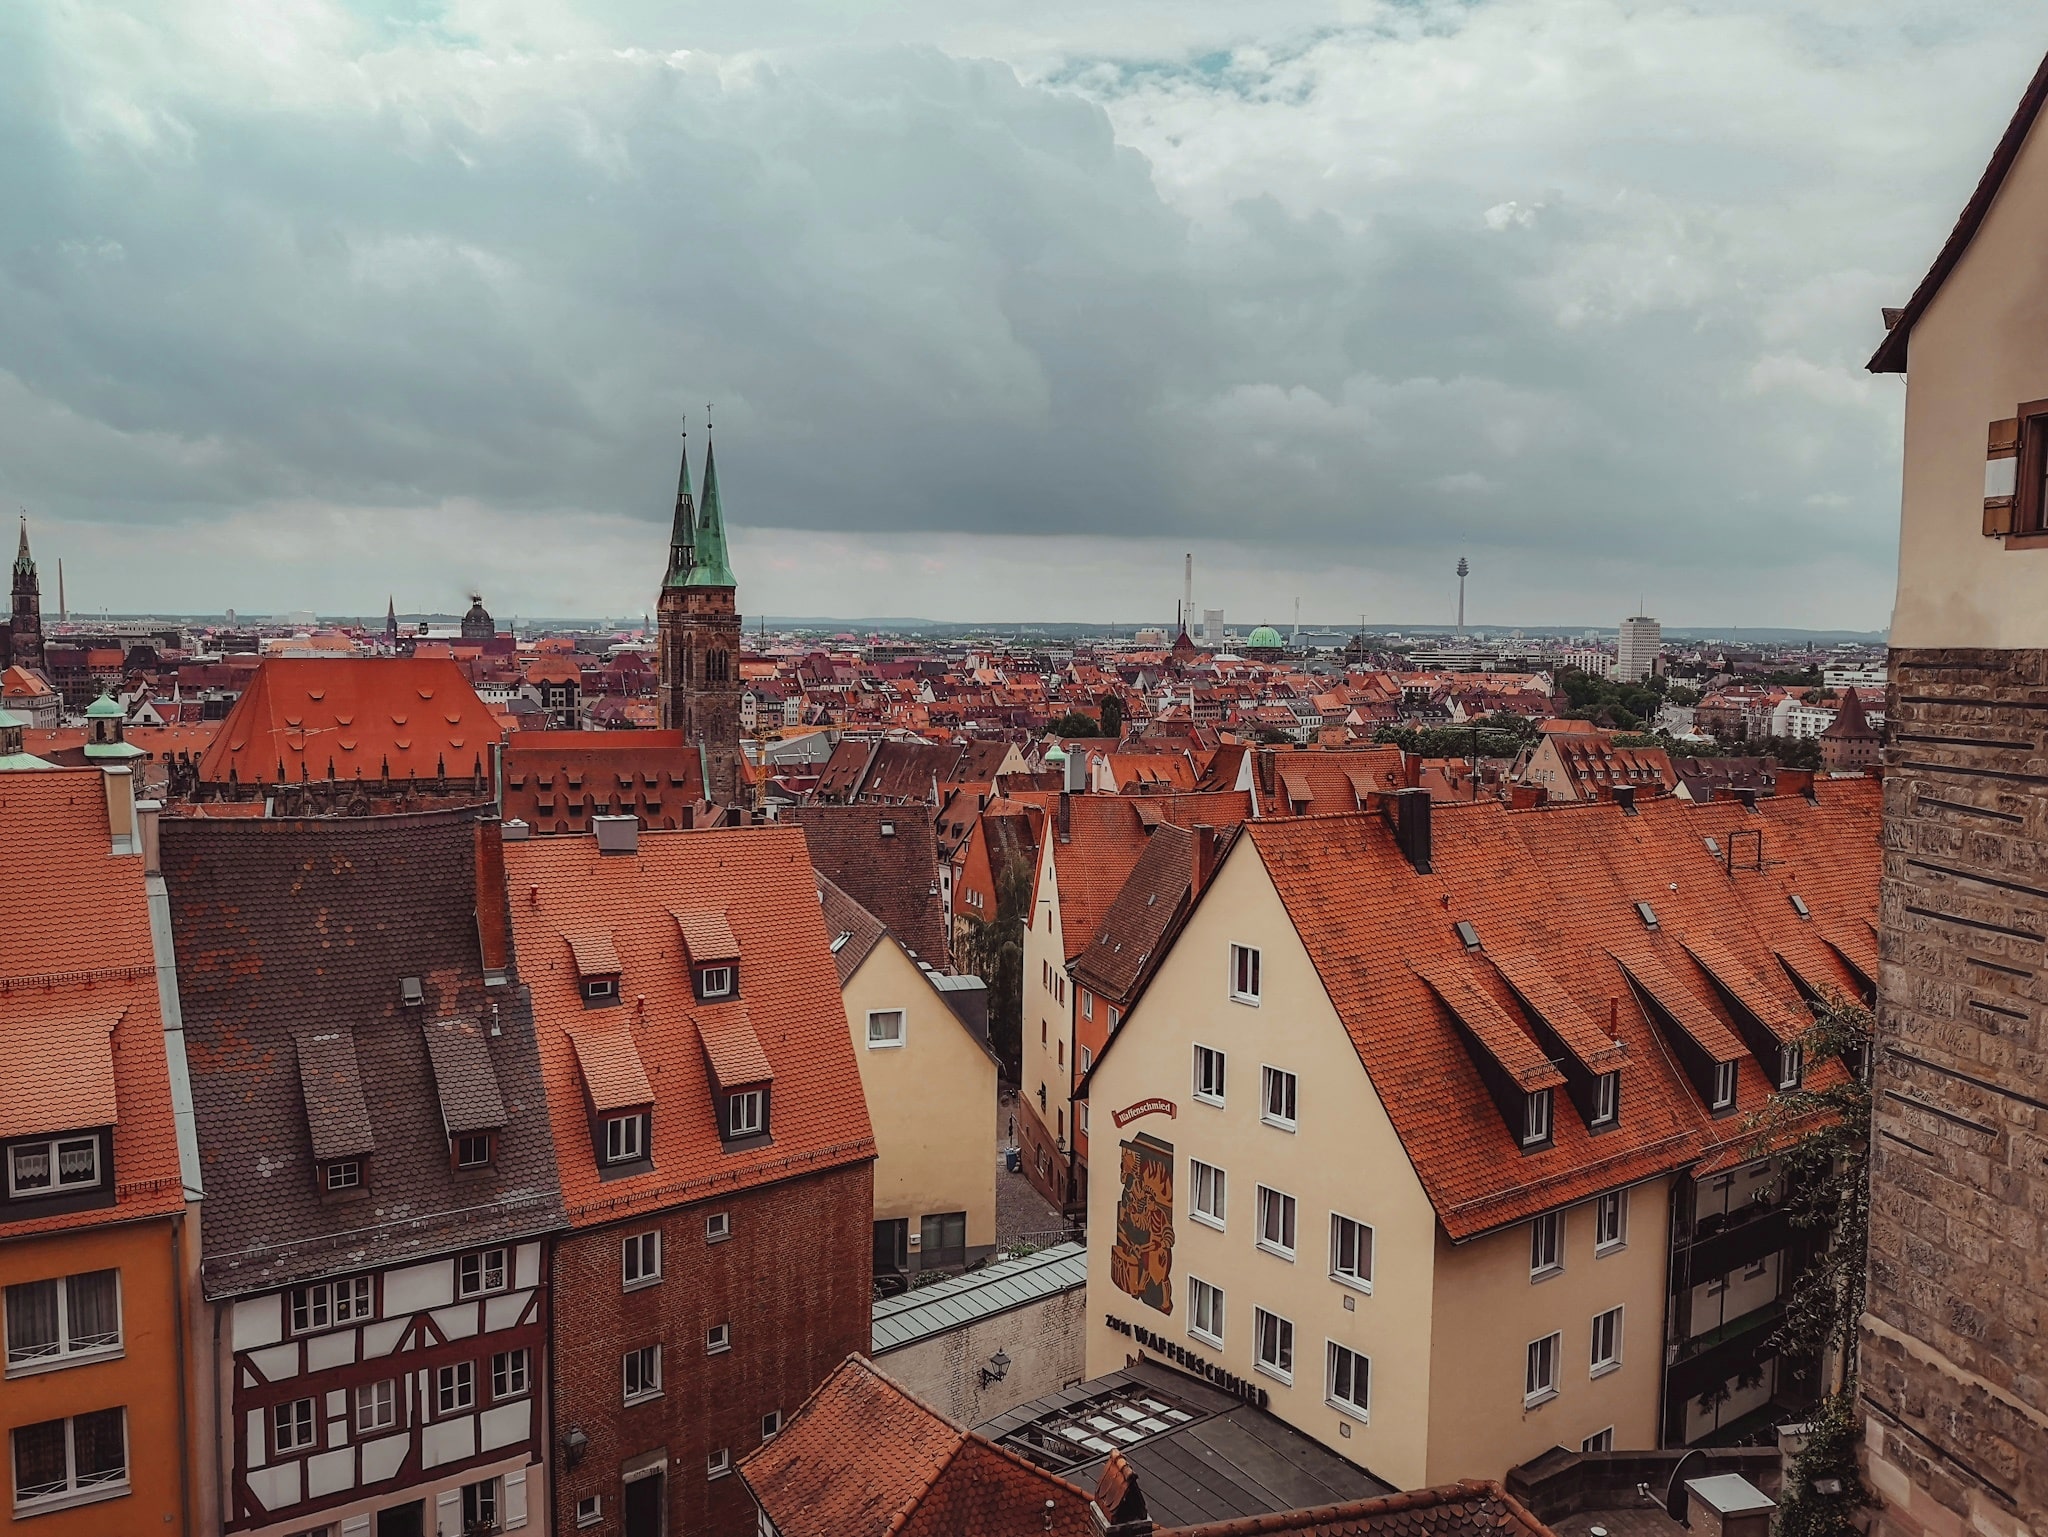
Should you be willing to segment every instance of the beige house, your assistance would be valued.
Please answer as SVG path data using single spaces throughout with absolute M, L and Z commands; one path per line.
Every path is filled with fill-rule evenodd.
M 963 1268 L 995 1252 L 995 1138 L 998 1062 L 988 1042 L 986 990 L 980 979 L 939 973 L 920 965 L 886 926 L 820 874 L 819 893 L 878 1152 L 874 1167 L 874 1266 L 878 1277 Z
M 1840 864 L 1876 865 L 1874 795 L 1861 782 L 1817 803 L 1799 796 L 1761 812 L 1667 800 L 1515 812 L 1492 802 L 1430 809 L 1426 790 L 1399 797 L 1405 818 L 1367 814 L 1246 823 L 1082 1088 L 1098 1141 L 1090 1177 L 1088 1373 L 1098 1376 L 1141 1354 L 1225 1385 L 1401 1488 L 1492 1476 L 1555 1445 L 1597 1451 L 1730 1439 L 1794 1405 L 1801 1376 L 1772 1358 L 1767 1342 L 1794 1237 L 1775 1199 L 1771 1164 L 1747 1162 L 1746 1115 L 1798 1075 L 1799 988 L 1853 990 L 1857 979 L 1823 934 L 1869 949 L 1868 910 L 1827 902 L 1803 922 L 1785 889 L 1854 890 Z M 1706 843 L 1764 818 L 1781 865 L 1725 870 Z
M 1883 1502 L 1875 1528 L 1883 1534 L 2048 1531 L 2048 1369 L 2039 1220 L 2048 1192 L 2039 1136 L 2043 1097 L 2037 1048 L 2043 1012 L 2038 983 L 2048 925 L 2048 777 L 2048 405 L 2048 119 L 2048 61 L 2043 62 L 1932 265 L 1903 309 L 1891 311 L 1871 371 L 1906 374 L 1900 574 L 1893 624 L 1885 780 L 1886 894 L 1879 1024 L 1883 1092 L 1875 1099 L 1870 1276 L 1858 1374 L 1868 1482 Z

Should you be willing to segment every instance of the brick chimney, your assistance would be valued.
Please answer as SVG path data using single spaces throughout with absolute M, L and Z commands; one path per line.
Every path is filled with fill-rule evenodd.
M 1194 861 L 1192 877 L 1191 897 L 1199 897 L 1213 877 L 1218 850 L 1217 830 L 1211 825 L 1198 824 L 1193 828 L 1194 840 Z
M 1781 768 L 1776 771 L 1774 778 L 1775 793 L 1780 796 L 1799 795 L 1811 801 L 1817 801 L 1816 776 L 1814 770 Z
M 1397 846 L 1418 874 L 1431 874 L 1431 799 L 1428 790 L 1420 788 L 1409 788 L 1398 791 L 1391 801 Z

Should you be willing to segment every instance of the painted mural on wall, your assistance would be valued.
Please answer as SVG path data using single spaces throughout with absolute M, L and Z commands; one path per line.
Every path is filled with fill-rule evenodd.
M 1163 1314 L 1173 1312 L 1172 1255 L 1174 1241 L 1173 1214 L 1173 1146 L 1142 1134 L 1121 1144 L 1121 1191 L 1117 1206 L 1115 1235 L 1110 1258 L 1113 1285 Z

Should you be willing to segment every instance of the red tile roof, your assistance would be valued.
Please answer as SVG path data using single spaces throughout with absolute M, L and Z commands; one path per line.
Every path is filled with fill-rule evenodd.
M 723 907 L 715 910 L 672 911 L 691 964 L 700 965 L 708 962 L 737 960 L 741 952 Z
M 592 1224 L 871 1158 L 875 1147 L 803 836 L 795 827 L 766 826 L 695 831 L 642 831 L 636 853 L 600 854 L 590 835 L 508 842 L 504 849 L 519 977 L 532 993 L 563 1191 L 572 1225 Z M 770 1144 L 728 1152 L 721 1143 L 702 1029 L 736 1019 L 742 1002 L 698 1004 L 673 909 L 724 909 L 741 951 L 740 982 L 744 1011 L 774 1078 Z M 625 1033 L 653 1093 L 651 1171 L 599 1181 L 578 1059 L 599 1063 L 602 1082 L 627 1060 L 616 1038 L 593 1050 L 592 1034 Z M 622 968 L 618 1006 L 586 1009 L 562 933 L 608 929 Z
M 1177 1537 L 1388 1537 L 1551 1537 L 1550 1529 L 1496 1482 L 1468 1480 L 1435 1488 L 1407 1491 L 1345 1504 L 1278 1513 L 1174 1529 Z
M 430 780 L 441 774 L 465 779 L 487 774 L 492 746 L 502 739 L 498 723 L 455 662 L 414 658 L 269 658 L 259 667 L 200 760 L 200 779 L 207 784 L 227 784 L 231 770 L 240 785 L 303 779 Z
M 622 965 L 609 930 L 594 929 L 578 932 L 567 932 L 562 937 L 570 947 L 578 975 L 583 978 L 615 976 L 621 972 Z
M 2 1238 L 180 1211 L 185 1204 L 173 1120 L 155 961 L 140 856 L 111 856 L 104 778 L 98 769 L 57 769 L 40 773 L 0 776 L 0 846 L 13 852 L 6 880 L 0 880 L 0 1060 L 11 1063 L 10 1077 L 39 1059 L 50 1071 L 36 1081 L 31 1093 L 65 1118 L 64 1130 L 114 1123 L 116 1200 L 112 1207 L 0 1224 Z M 0 1101 L 14 1106 L 19 1090 L 12 1081 L 0 1085 Z M 103 1025 L 111 1069 L 95 1036 Z M 57 1051 L 66 1030 L 77 1032 Z
M 1627 978 L 1633 974 L 1724 1060 L 1738 1060 L 1738 1112 L 1758 1108 L 1773 1087 L 1732 1026 L 1733 1017 L 1678 936 L 1706 936 L 1736 964 L 1762 975 L 1789 949 L 1819 971 L 1814 932 L 1866 933 L 1877 902 L 1879 801 L 1875 780 L 1828 781 L 1818 804 L 1796 797 L 1699 806 L 1660 797 L 1631 814 L 1608 802 L 1518 812 L 1490 802 L 1434 809 L 1431 876 L 1417 875 L 1396 849 L 1391 829 L 1377 816 L 1286 818 L 1247 823 L 1243 839 L 1264 863 L 1446 1230 L 1457 1240 L 1694 1161 L 1746 1140 L 1743 1114 L 1713 1119 L 1672 1062 Z M 1611 1016 L 1624 1051 L 1621 1124 L 1596 1136 L 1560 1105 L 1550 1148 L 1525 1154 L 1495 1107 L 1442 999 L 1416 968 L 1456 979 L 1496 1007 L 1488 1027 L 1525 1031 L 1510 973 L 1527 986 L 1532 953 L 1580 1017 L 1567 1027 L 1564 1007 L 1545 991 L 1531 1006 L 1593 1054 Z M 1733 866 L 1705 846 L 1710 835 L 1724 851 L 1734 830 L 1761 831 L 1767 855 L 1760 870 Z M 1461 918 L 1474 924 L 1483 949 L 1470 953 L 1452 928 Z M 1648 933 L 1633 904 L 1652 901 L 1661 927 Z M 1814 919 L 1803 923 L 1787 897 L 1802 893 Z
M 586 832 L 588 814 L 635 814 L 647 828 L 683 827 L 686 808 L 693 808 L 704 788 L 697 748 L 685 744 L 681 731 L 625 730 L 568 731 L 540 730 L 512 733 L 505 747 L 503 817 L 522 820 L 537 832 Z
M 698 1022 L 699 1033 L 713 1078 L 722 1087 L 729 1088 L 768 1082 L 773 1078 L 773 1070 L 750 1020 L 744 1003 L 731 1003 L 708 1008 Z
M 631 1032 L 621 1025 L 577 1023 L 567 1029 L 583 1087 L 592 1108 L 601 1113 L 622 1110 L 652 1104 L 655 1096 Z

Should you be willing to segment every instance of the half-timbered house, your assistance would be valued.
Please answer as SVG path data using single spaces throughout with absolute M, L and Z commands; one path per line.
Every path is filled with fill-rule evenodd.
M 162 834 L 203 1169 L 209 1174 L 196 1345 L 215 1381 L 217 1421 L 196 1438 L 215 1455 L 198 1473 L 218 1490 L 220 1530 L 264 1537 L 451 1537 L 545 1527 L 546 1236 L 563 1217 L 527 993 L 511 976 L 498 824 L 456 811 L 421 815 L 296 821 L 197 818 L 165 822 Z

